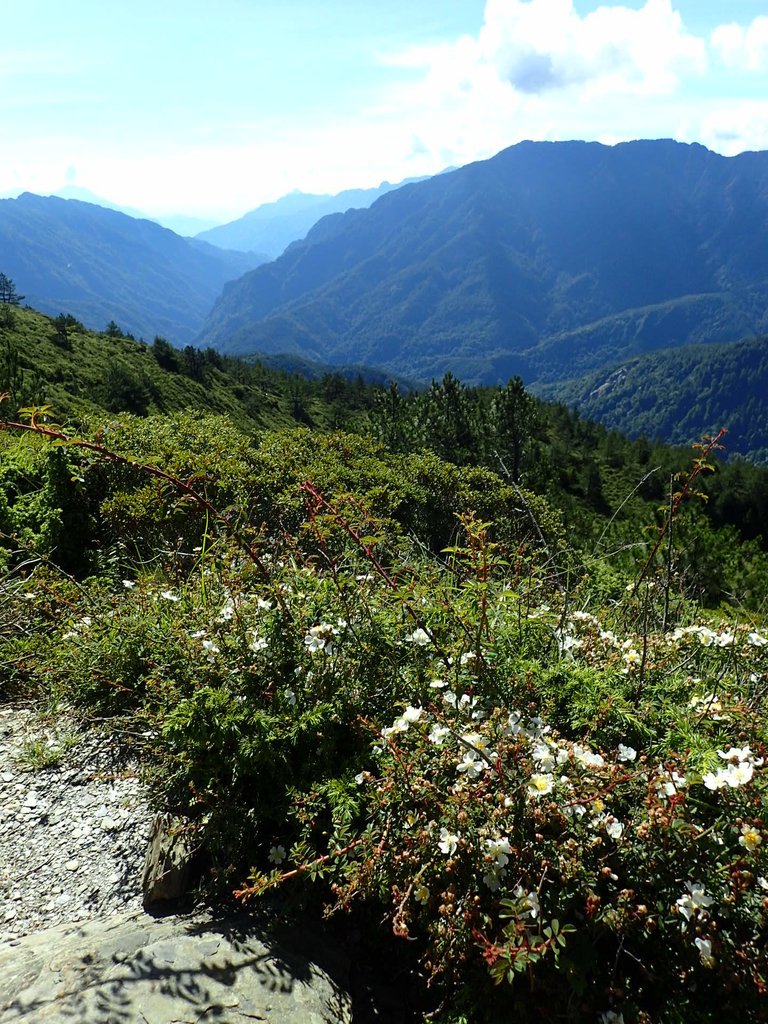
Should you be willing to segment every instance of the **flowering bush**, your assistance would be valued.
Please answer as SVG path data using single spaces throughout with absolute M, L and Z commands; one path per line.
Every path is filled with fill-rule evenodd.
M 223 513 L 180 479 L 184 505 L 171 500 L 172 474 L 161 481 L 181 542 L 163 521 L 153 535 L 158 557 L 131 557 L 122 546 L 128 509 L 149 530 L 148 506 L 134 507 L 132 490 L 100 494 L 102 514 L 115 528 L 115 558 L 111 571 L 79 581 L 40 565 L 8 597 L 17 628 L 0 630 L 4 658 L 17 680 L 88 710 L 126 716 L 146 755 L 148 772 L 159 798 L 188 816 L 189 826 L 210 854 L 212 884 L 234 886 L 243 900 L 299 882 L 318 883 L 329 913 L 372 907 L 419 957 L 438 1020 L 496 1020 L 689 1022 L 719 1020 L 726 1012 L 757 1021 L 767 998 L 766 932 L 768 900 L 768 733 L 764 703 L 768 673 L 768 633 L 762 621 L 723 621 L 682 600 L 671 623 L 652 575 L 618 601 L 601 602 L 585 569 L 577 586 L 552 567 L 553 551 L 519 525 L 497 531 L 468 512 L 460 517 L 451 547 L 436 553 L 396 521 L 394 497 L 339 488 L 335 496 L 308 482 L 289 494 L 278 472 L 250 507 L 269 511 L 263 523 L 238 512 Z M 114 475 L 121 488 L 135 469 L 119 461 Z

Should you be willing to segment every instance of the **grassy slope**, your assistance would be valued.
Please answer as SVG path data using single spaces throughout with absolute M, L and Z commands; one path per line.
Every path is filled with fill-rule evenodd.
M 119 411 L 115 393 L 115 377 L 135 381 L 146 404 L 142 411 L 152 414 L 194 409 L 228 415 L 246 431 L 294 425 L 299 418 L 323 425 L 328 421 L 329 408 L 303 379 L 257 366 L 243 367 L 229 361 L 225 367 L 210 363 L 204 366 L 199 381 L 182 372 L 172 372 L 159 366 L 151 347 L 127 337 L 113 337 L 79 328 L 69 329 L 70 350 L 55 343 L 55 327 L 50 317 L 29 309 L 14 309 L 11 313 L 13 325 L 0 328 L 0 391 L 14 391 L 15 405 L 50 405 L 55 419 L 76 420 L 110 411 Z M 23 381 L 15 389 L 7 374 L 9 345 L 17 357 Z M 299 417 L 293 410 L 298 395 L 305 414 Z

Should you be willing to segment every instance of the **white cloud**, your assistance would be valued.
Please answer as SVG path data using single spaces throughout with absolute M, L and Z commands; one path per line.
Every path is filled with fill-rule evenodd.
M 712 47 L 727 68 L 757 72 L 768 72 L 768 16 L 757 16 L 746 29 L 735 23 L 720 25 L 713 31 L 711 39 Z
M 686 32 L 679 14 L 672 9 L 671 0 L 648 0 L 640 10 L 623 7 L 601 7 L 583 17 L 579 16 L 570 0 L 488 0 L 479 42 L 484 58 L 495 66 L 500 76 L 519 92 L 536 94 L 577 86 L 592 85 L 591 92 L 615 92 L 616 88 L 631 93 L 668 93 L 674 90 L 680 76 L 705 71 L 707 59 L 705 42 Z
M 641 9 L 602 6 L 582 17 L 575 11 L 572 0 L 487 0 L 483 26 L 476 40 L 466 36 L 451 45 L 412 48 L 398 55 L 390 55 L 384 63 L 426 71 L 425 85 L 434 92 L 442 87 L 444 97 L 470 91 L 492 76 L 521 95 L 536 95 L 591 85 L 591 92 L 615 92 L 617 88 L 632 94 L 664 94 L 673 91 L 682 76 L 703 73 L 707 67 L 706 41 L 689 33 L 669 0 L 647 0 Z
M 591 139 L 608 143 L 635 138 L 670 137 L 697 142 L 700 110 L 684 92 L 689 81 L 698 82 L 709 66 L 706 40 L 689 32 L 670 0 L 647 0 L 640 9 L 604 5 L 581 17 L 570 0 L 487 0 L 483 26 L 476 37 L 464 36 L 452 44 L 416 47 L 386 57 L 382 63 L 408 70 L 400 84 L 387 92 L 386 100 L 367 112 L 373 123 L 407 126 L 409 140 L 417 139 L 423 173 L 451 164 L 456 165 L 488 157 L 519 140 Z
M 710 106 L 703 115 L 698 126 L 698 141 L 723 155 L 730 156 L 749 150 L 768 150 L 768 99 L 764 100 L 738 99 L 718 102 Z

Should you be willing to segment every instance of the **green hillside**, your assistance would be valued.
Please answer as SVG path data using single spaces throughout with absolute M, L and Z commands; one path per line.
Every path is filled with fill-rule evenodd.
M 768 457 L 768 337 L 760 336 L 729 345 L 689 346 L 645 355 L 564 383 L 538 389 L 542 395 L 578 407 L 583 415 L 630 436 L 659 437 L 672 444 L 684 444 L 689 438 L 716 431 L 721 425 L 728 428 L 728 452 L 741 454 L 753 462 L 767 463 Z
M 409 391 L 396 384 L 366 383 L 359 374 L 343 375 L 299 360 L 289 371 L 189 347 L 179 351 L 158 337 L 150 346 L 123 335 L 114 325 L 111 333 L 89 332 L 70 317 L 50 318 L 35 311 L 5 304 L 0 307 L 0 392 L 9 393 L 0 410 L 13 419 L 24 406 L 50 406 L 49 419 L 80 429 L 126 412 L 142 417 L 167 416 L 187 411 L 224 416 L 249 436 L 299 425 L 321 431 L 345 429 L 378 439 L 388 450 L 404 455 L 429 450 L 450 463 L 504 474 L 557 507 L 573 544 L 583 552 L 614 552 L 612 571 L 627 572 L 635 562 L 637 537 L 668 499 L 670 477 L 690 466 L 690 446 L 704 431 L 692 430 L 677 450 L 642 438 L 633 441 L 560 405 L 534 399 L 517 379 L 496 388 L 469 388 L 450 375 L 426 389 Z M 768 499 L 768 473 L 751 465 L 725 464 L 699 485 L 709 494 L 707 502 L 691 508 L 681 529 L 680 571 L 700 598 L 711 605 L 734 596 L 758 608 L 767 589 L 760 576 L 766 535 L 763 510 Z M 733 554 L 734 538 L 745 545 L 737 559 Z M 729 434 L 725 454 L 733 451 Z
M 113 324 L 111 333 L 89 331 L 70 316 L 52 318 L 32 310 L 4 304 L 0 308 L 0 392 L 9 392 L 9 406 L 48 405 L 57 419 L 78 421 L 106 413 L 129 412 L 141 415 L 196 409 L 229 416 L 246 431 L 299 423 L 342 426 L 351 422 L 368 399 L 363 385 L 339 376 L 311 383 L 304 376 L 224 357 L 211 350 L 201 350 L 188 346 L 180 351 L 158 336 L 150 345 L 125 335 Z

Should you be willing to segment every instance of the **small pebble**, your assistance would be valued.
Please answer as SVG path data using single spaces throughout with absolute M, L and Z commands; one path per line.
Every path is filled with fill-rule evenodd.
M 7 767 L 0 774 L 0 942 L 16 942 L 29 932 L 59 924 L 141 909 L 141 876 L 153 815 L 132 767 L 116 760 L 110 736 L 94 732 L 83 735 L 65 752 L 58 770 L 38 773 L 27 770 L 22 774 Z M 37 714 L 26 706 L 0 710 L 0 765 L 23 764 L 24 749 L 35 734 L 59 745 L 59 734 L 71 724 L 62 720 L 57 731 L 49 727 L 41 734 Z

